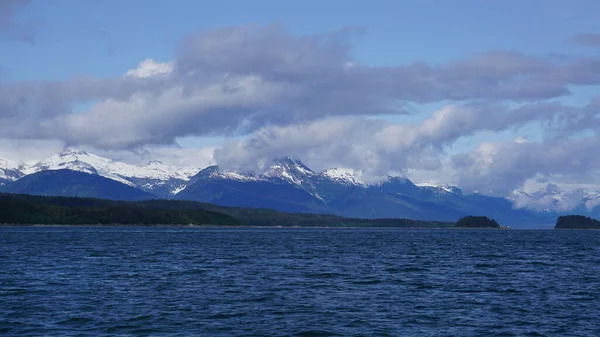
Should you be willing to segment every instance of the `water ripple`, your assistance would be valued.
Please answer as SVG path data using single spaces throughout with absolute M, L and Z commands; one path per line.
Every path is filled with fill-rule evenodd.
M 260 336 L 600 336 L 600 231 L 480 231 L 369 229 L 252 229 L 98 228 L 2 227 L 0 231 L 0 335 L 81 336 L 85 335 Z

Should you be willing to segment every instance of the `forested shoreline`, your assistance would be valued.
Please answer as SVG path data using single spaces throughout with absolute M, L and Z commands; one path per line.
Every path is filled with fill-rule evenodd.
M 333 215 L 302 213 L 285 213 L 267 209 L 227 207 L 193 201 L 153 200 L 130 202 L 88 198 L 40 196 L 16 194 L 0 194 L 0 224 L 25 225 L 181 225 L 227 226 L 295 227 L 392 227 L 415 228 L 448 228 L 454 225 L 450 222 L 413 220 L 409 219 L 368 219 L 346 218 Z

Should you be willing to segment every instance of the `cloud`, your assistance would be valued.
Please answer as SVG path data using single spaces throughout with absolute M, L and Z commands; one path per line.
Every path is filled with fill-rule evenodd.
M 151 161 L 158 161 L 179 167 L 190 167 L 200 169 L 215 164 L 214 155 L 215 147 L 193 148 L 169 147 L 152 147 L 150 146 L 133 150 L 103 150 L 87 146 L 82 146 L 77 149 L 87 151 L 107 158 L 132 164 L 145 164 Z M 0 162 L 4 159 L 18 164 L 29 163 L 34 163 L 40 160 L 53 156 L 67 148 L 63 143 L 58 141 L 34 140 L 9 140 L 0 138 Z
M 518 188 L 528 179 L 540 176 L 550 179 L 560 176 L 563 183 L 578 182 L 600 183 L 597 178 L 600 170 L 600 158 L 596 155 L 600 138 L 596 135 L 587 137 L 571 139 L 549 140 L 538 142 L 488 142 L 480 144 L 473 152 L 456 155 L 452 157 L 452 164 L 459 176 L 459 183 L 467 191 L 478 191 L 485 194 L 506 195 Z
M 185 162 L 185 156 L 202 158 L 197 163 L 217 163 L 227 167 L 260 170 L 260 164 L 280 156 L 298 156 L 317 170 L 336 166 L 365 169 L 368 177 L 377 179 L 391 172 L 420 176 L 420 172 L 429 172 L 455 180 L 467 190 L 477 190 L 495 194 L 505 194 L 536 175 L 577 179 L 576 173 L 587 178 L 594 173 L 593 151 L 600 122 L 598 116 L 599 99 L 583 107 L 566 106 L 558 102 L 562 97 L 572 94 L 573 87 L 600 85 L 600 59 L 567 55 L 529 55 L 514 51 L 494 50 L 435 65 L 419 62 L 389 66 L 375 66 L 362 63 L 352 57 L 352 37 L 363 32 L 353 27 L 327 33 L 301 36 L 292 35 L 281 26 L 249 26 L 199 31 L 183 40 L 172 61 L 162 62 L 147 58 L 118 77 L 79 77 L 61 81 L 0 82 L 0 133 L 4 138 L 25 141 L 53 141 L 67 146 L 90 147 L 127 160 L 162 156 L 171 161 Z M 543 133 L 541 141 L 485 142 L 472 151 L 446 158 L 448 148 L 460 139 L 488 132 L 515 130 L 533 124 Z M 199 154 L 169 147 L 185 136 L 219 136 L 232 137 L 222 146 Z M 411 106 L 424 103 L 444 103 L 443 107 L 422 122 L 400 124 L 378 119 L 382 116 L 407 114 Z M 73 104 L 98 102 L 85 111 L 73 113 Z M 180 154 L 168 156 L 169 150 Z
M 0 3 L 0 35 L 8 38 L 33 43 L 35 34 L 39 26 L 39 22 L 28 22 L 24 23 L 16 22 L 14 18 L 17 11 L 27 6 L 31 2 L 28 0 L 2 0 Z
M 173 67 L 172 63 L 164 63 L 156 62 L 155 60 L 147 58 L 139 63 L 137 68 L 130 70 L 126 72 L 126 76 L 131 76 L 139 78 L 145 78 L 169 74 L 173 71 Z
M 418 62 L 404 65 L 380 67 L 361 64 L 351 57 L 351 38 L 358 30 L 350 28 L 323 34 L 295 37 L 279 26 L 243 26 L 201 31 L 184 39 L 172 62 L 162 63 L 147 59 L 121 77 L 107 78 L 78 77 L 64 81 L 7 83 L 0 86 L 0 131 L 5 137 L 20 138 L 59 139 L 70 145 L 91 145 L 105 149 L 125 149 L 154 144 L 171 144 L 182 136 L 228 136 L 249 135 L 265 127 L 284 127 L 334 117 L 372 116 L 407 113 L 407 104 L 452 101 L 458 104 L 474 101 L 493 103 L 510 100 L 528 103 L 568 95 L 572 85 L 592 85 L 600 83 L 600 60 L 573 57 L 533 56 L 511 51 L 493 51 L 471 56 L 462 60 L 434 66 Z M 73 114 L 70 109 L 75 102 L 101 101 L 85 112 Z
M 587 191 L 579 189 L 568 191 L 564 191 L 556 184 L 548 182 L 544 188 L 531 194 L 521 193 L 516 193 L 510 196 L 515 208 L 524 208 L 542 210 L 552 209 L 558 211 L 569 211 L 580 205 L 580 204 L 588 195 Z M 584 205 L 590 210 L 597 204 L 598 200 L 585 200 Z
M 571 41 L 572 43 L 583 46 L 591 46 L 596 47 L 600 46 L 600 34 L 582 34 L 571 37 Z
M 0 159 L 6 159 L 18 163 L 36 161 L 53 155 L 62 149 L 62 142 L 56 141 L 49 141 L 45 140 L 37 141 L 29 141 L 9 139 L 0 138 Z
M 107 158 L 132 164 L 143 165 L 151 161 L 156 161 L 182 168 L 190 167 L 198 170 L 215 164 L 214 155 L 215 147 L 193 148 L 169 147 L 147 147 L 137 149 L 133 151 L 125 150 L 116 150 L 104 151 L 96 149 L 79 148 Z
M 228 168 L 259 171 L 261 163 L 268 162 L 271 158 L 289 155 L 303 158 L 312 168 L 323 169 L 334 167 L 362 168 L 371 177 L 385 177 L 391 172 L 400 172 L 406 175 L 415 170 L 436 171 L 447 168 L 441 158 L 447 147 L 463 137 L 471 136 L 482 131 L 501 131 L 511 128 L 516 128 L 533 122 L 557 127 L 570 115 L 579 113 L 579 111 L 554 102 L 528 104 L 513 108 L 503 104 L 478 104 L 448 105 L 437 111 L 421 123 L 407 124 L 398 124 L 381 120 L 367 119 L 360 117 L 333 117 L 296 125 L 266 127 L 244 140 L 231 140 L 215 151 L 215 159 L 219 164 Z

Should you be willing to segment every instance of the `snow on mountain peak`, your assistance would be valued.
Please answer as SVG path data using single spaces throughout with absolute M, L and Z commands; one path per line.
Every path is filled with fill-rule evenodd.
M 420 187 L 429 188 L 433 188 L 438 189 L 445 192 L 450 193 L 456 194 L 459 193 L 460 189 L 459 188 L 455 186 L 445 185 L 440 185 L 430 182 L 422 182 L 414 184 Z
M 13 181 L 21 177 L 23 174 L 18 168 L 17 164 L 11 161 L 1 158 L 0 159 L 0 180 L 9 181 Z
M 228 179 L 242 181 L 256 181 L 261 180 L 261 178 L 252 174 L 245 174 L 234 171 L 226 170 L 220 170 L 219 166 L 213 165 L 215 166 L 210 166 L 202 170 L 198 173 L 197 177 L 203 178 L 224 179 Z
M 18 168 L 18 165 L 12 161 L 1 158 L 0 159 L 0 169 L 7 169 L 5 170 L 12 169 L 10 170 Z
M 87 156 L 89 155 L 87 152 L 73 148 L 65 148 L 60 152 L 58 156 L 60 157 L 75 156 Z
M 152 160 L 148 162 L 147 162 L 145 166 L 148 167 L 153 166 L 151 167 L 164 166 L 164 164 L 160 161 L 156 160 Z
M 325 171 L 322 174 L 334 180 L 340 181 L 346 183 L 356 185 L 365 185 L 364 181 L 361 178 L 363 174 L 363 170 L 355 170 L 347 168 L 333 168 Z
M 145 190 L 149 191 L 158 186 L 164 186 L 168 181 L 173 181 L 176 186 L 172 188 L 170 192 L 172 193 L 184 182 L 189 180 L 199 170 L 192 168 L 177 168 L 163 164 L 158 161 L 152 161 L 145 165 L 134 165 L 110 159 L 83 151 L 71 148 L 66 148 L 61 153 L 31 165 L 25 165 L 21 168 L 24 174 L 30 174 L 41 171 L 48 170 L 57 170 L 66 169 L 99 175 L 125 184 L 130 186 L 139 187 Z
M 50 170 L 57 170 L 66 169 L 83 172 L 91 174 L 98 174 L 97 170 L 90 162 L 90 160 L 81 160 L 81 157 L 87 156 L 87 153 L 81 153 L 74 151 L 64 151 L 59 154 L 46 159 L 30 166 L 24 166 L 22 170 L 26 174 L 30 174 L 41 171 Z
M 267 177 L 274 178 L 279 178 L 287 180 L 295 184 L 301 185 L 304 177 L 314 175 L 315 173 L 303 163 L 299 159 L 295 159 L 288 157 L 283 158 L 275 159 L 271 165 L 262 175 Z

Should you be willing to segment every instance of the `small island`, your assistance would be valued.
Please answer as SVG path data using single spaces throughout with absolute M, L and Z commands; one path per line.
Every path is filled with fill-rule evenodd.
M 586 216 L 576 215 L 567 215 L 558 217 L 555 227 L 555 229 L 600 229 L 600 221 L 594 219 Z
M 467 216 L 460 219 L 455 223 L 454 227 L 463 228 L 506 228 L 501 226 L 496 220 L 489 218 L 485 216 Z

